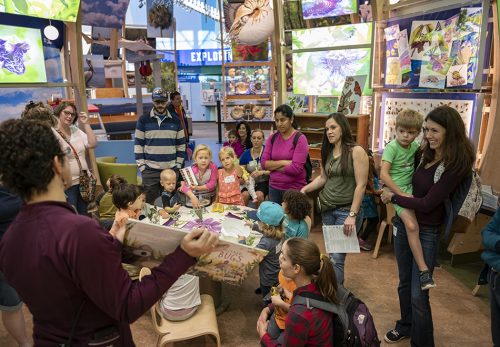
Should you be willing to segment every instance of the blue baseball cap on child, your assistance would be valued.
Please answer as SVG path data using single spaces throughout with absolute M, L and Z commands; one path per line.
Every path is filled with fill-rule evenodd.
M 276 226 L 280 225 L 283 219 L 285 214 L 283 208 L 278 204 L 274 202 L 268 201 L 262 203 L 257 211 L 249 211 L 247 214 L 250 219 L 259 220 L 267 225 Z

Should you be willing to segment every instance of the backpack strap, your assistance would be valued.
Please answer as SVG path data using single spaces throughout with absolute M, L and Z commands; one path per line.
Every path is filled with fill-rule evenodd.
M 301 305 L 305 306 L 309 309 L 315 308 L 320 309 L 324 311 L 332 313 L 338 316 L 344 329 L 344 334 L 347 334 L 349 329 L 349 318 L 346 310 L 340 305 L 304 296 L 299 294 L 294 296 L 292 303 L 292 305 Z
M 275 142 L 278 135 L 278 131 L 277 131 L 272 135 L 271 140 L 271 145 L 274 145 L 274 141 Z
M 297 130 L 295 133 L 293 141 L 293 148 L 294 150 L 296 146 L 300 137 L 302 134 L 301 132 Z M 272 135 L 271 140 L 271 145 L 274 145 L 274 141 L 275 142 L 278 135 L 278 131 L 277 131 Z

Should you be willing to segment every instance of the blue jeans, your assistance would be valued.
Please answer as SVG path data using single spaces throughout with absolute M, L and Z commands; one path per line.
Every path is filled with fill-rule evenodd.
M 269 200 L 276 203 L 281 204 L 283 200 L 283 196 L 285 192 L 285 190 L 281 190 L 273 188 L 274 187 L 269 186 Z
M 500 273 L 490 269 L 488 276 L 488 281 L 490 289 L 490 295 L 491 317 L 491 328 L 493 344 L 494 347 L 500 347 L 500 328 L 499 330 L 500 322 Z
M 76 184 L 65 190 L 65 193 L 67 198 L 67 202 L 73 206 L 79 215 L 87 215 L 87 203 L 84 202 L 80 194 L 80 191 L 79 184 Z
M 350 212 L 350 207 L 344 207 L 340 208 L 329 210 L 322 213 L 322 217 L 323 225 L 343 225 Z M 331 253 L 329 255 L 331 259 L 334 264 L 334 269 L 337 281 L 339 285 L 344 283 L 344 268 L 346 253 Z M 356 233 L 359 233 L 363 220 L 363 214 L 361 208 L 358 215 L 356 218 Z
M 420 285 L 419 270 L 408 243 L 407 234 L 403 223 L 399 217 L 394 217 L 393 222 L 393 226 L 395 235 L 394 240 L 394 246 L 399 275 L 399 281 L 398 292 L 400 305 L 401 319 L 396 322 L 396 330 L 402 335 L 411 336 L 411 346 L 434 347 L 433 328 L 433 324 L 428 290 L 422 291 Z M 437 227 L 427 227 L 419 225 L 420 229 L 419 236 L 422 247 L 425 263 L 428 265 L 431 275 L 436 263 L 439 234 Z

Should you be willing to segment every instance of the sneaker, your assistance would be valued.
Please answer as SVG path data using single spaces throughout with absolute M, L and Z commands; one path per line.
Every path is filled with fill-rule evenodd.
M 408 338 L 410 336 L 402 335 L 395 329 L 394 329 L 392 330 L 391 330 L 385 334 L 384 339 L 386 342 L 390 344 L 399 342 L 404 339 Z
M 421 290 L 423 291 L 432 288 L 436 287 L 436 285 L 429 271 L 425 270 L 420 272 L 420 282 Z
M 361 250 L 367 251 L 371 251 L 371 247 L 368 242 L 367 242 L 364 240 L 360 238 L 358 238 L 359 245 Z

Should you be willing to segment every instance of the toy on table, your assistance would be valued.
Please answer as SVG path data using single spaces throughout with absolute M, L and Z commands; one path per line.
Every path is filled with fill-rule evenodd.
M 212 206 L 212 212 L 218 212 L 223 213 L 224 211 L 224 204 L 220 203 L 214 203 Z

